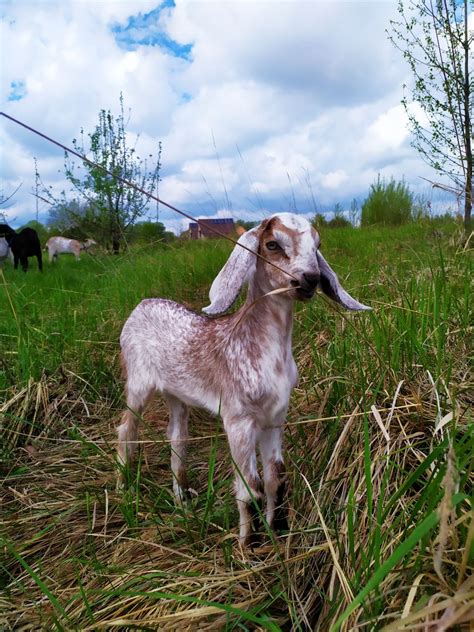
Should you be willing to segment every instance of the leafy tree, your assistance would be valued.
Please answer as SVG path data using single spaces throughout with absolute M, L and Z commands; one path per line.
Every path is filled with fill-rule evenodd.
M 392 178 L 388 184 L 383 180 L 381 180 L 379 175 L 375 184 L 372 184 L 368 198 L 363 202 L 361 213 L 361 226 L 366 226 L 374 224 L 397 225 L 409 222 L 413 219 L 413 213 L 414 197 L 408 186 L 403 182 L 397 182 Z
M 37 233 L 41 243 L 44 245 L 47 240 L 49 236 L 47 227 L 40 222 L 36 220 L 32 220 L 21 226 L 18 230 L 22 230 L 24 228 L 28 227 L 34 229 Z
M 83 163 L 83 172 L 79 173 L 81 166 L 75 166 L 66 153 L 65 166 L 65 175 L 86 203 L 81 209 L 80 224 L 83 230 L 108 247 L 117 254 L 124 243 L 127 230 L 146 212 L 149 201 L 147 194 L 152 194 L 158 188 L 161 152 L 161 146 L 159 142 L 157 158 L 152 167 L 148 167 L 147 161 L 137 156 L 135 146 L 128 146 L 122 94 L 120 100 L 120 114 L 115 118 L 110 111 L 101 110 L 99 114 L 99 122 L 93 133 L 87 134 L 91 161 L 96 164 Z M 73 140 L 74 148 L 80 153 L 86 155 L 84 133 L 81 130 L 81 141 Z M 124 184 L 118 176 L 138 186 L 144 193 Z M 154 159 L 151 153 L 147 158 Z M 78 216 L 72 213 L 73 218 Z
M 414 138 L 412 143 L 427 163 L 439 173 L 449 177 L 455 188 L 445 187 L 464 198 L 464 230 L 471 231 L 473 162 L 472 153 L 472 122 L 471 115 L 473 104 L 474 82 L 472 71 L 469 64 L 473 39 L 468 27 L 468 0 L 398 0 L 399 19 L 391 22 L 392 32 L 388 37 L 402 53 L 409 65 L 415 80 L 412 94 L 414 103 L 420 106 L 418 110 L 413 108 L 406 97 L 402 101 L 409 119 Z
M 151 243 L 162 241 L 167 242 L 173 240 L 175 236 L 172 232 L 166 230 L 165 226 L 161 222 L 147 221 L 136 223 L 131 232 L 132 239 L 140 242 Z
M 83 240 L 90 236 L 84 228 L 85 219 L 87 211 L 86 205 L 78 199 L 74 199 L 69 201 L 64 196 L 62 200 L 57 202 L 51 206 L 49 210 L 47 224 L 50 235 L 60 235 L 66 237 Z

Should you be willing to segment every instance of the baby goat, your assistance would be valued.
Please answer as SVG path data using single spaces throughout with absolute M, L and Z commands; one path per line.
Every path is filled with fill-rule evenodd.
M 73 239 L 66 238 L 59 236 L 56 236 L 49 238 L 45 246 L 45 250 L 48 250 L 50 264 L 53 260 L 57 260 L 59 254 L 68 253 L 74 254 L 76 260 L 80 260 L 80 255 L 81 251 L 85 251 L 97 243 L 90 238 L 83 242 Z
M 282 452 L 282 435 L 291 392 L 297 383 L 298 376 L 291 345 L 294 300 L 309 301 L 318 287 L 332 299 L 351 310 L 371 309 L 353 299 L 341 286 L 335 274 L 319 251 L 320 237 L 305 218 L 289 213 L 280 213 L 268 218 L 240 238 L 238 243 L 254 252 L 237 245 L 209 290 L 211 304 L 202 311 L 213 316 L 226 312 L 235 301 L 244 283 L 248 284 L 247 301 L 237 312 L 214 318 L 199 315 L 170 300 L 146 298 L 134 309 L 124 326 L 120 339 L 125 372 L 127 409 L 118 428 L 118 457 L 122 466 L 128 462 L 136 446 L 139 416 L 155 393 L 161 392 L 169 408 L 168 436 L 170 440 L 174 494 L 180 499 L 187 495 L 188 485 L 184 462 L 188 437 L 188 407 L 200 407 L 222 417 L 235 469 L 235 491 L 240 517 L 240 539 L 245 544 L 251 544 L 258 514 L 253 507 L 266 496 L 266 520 L 274 531 L 286 530 L 287 522 L 283 501 L 285 490 L 285 471 Z M 263 487 L 257 468 L 257 444 L 263 465 Z M 264 296 L 277 289 L 287 290 Z

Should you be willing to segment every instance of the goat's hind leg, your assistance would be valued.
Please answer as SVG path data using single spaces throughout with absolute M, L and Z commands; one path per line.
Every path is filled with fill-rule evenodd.
M 163 394 L 169 410 L 169 419 L 167 435 L 171 443 L 171 466 L 173 478 L 173 491 L 177 500 L 182 501 L 189 497 L 189 487 L 185 465 L 186 454 L 189 435 L 188 430 L 189 409 L 182 401 L 169 394 Z
M 139 419 L 147 403 L 152 397 L 155 392 L 151 389 L 135 393 L 127 387 L 127 407 L 122 416 L 122 422 L 117 428 L 118 439 L 117 450 L 118 461 L 122 474 L 121 478 L 123 484 L 126 473 L 126 468 L 130 463 L 136 450 L 139 432 Z

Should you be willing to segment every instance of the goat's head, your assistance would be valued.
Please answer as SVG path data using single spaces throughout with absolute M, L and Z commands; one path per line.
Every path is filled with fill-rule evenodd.
M 371 309 L 353 299 L 341 286 L 336 275 L 319 251 L 320 240 L 319 235 L 306 218 L 290 213 L 279 213 L 265 220 L 258 226 L 241 236 L 230 257 L 212 284 L 210 291 L 211 304 L 202 310 L 209 314 L 220 314 L 227 310 L 236 299 L 245 281 L 257 281 L 262 291 L 267 292 L 278 289 L 288 290 L 280 296 L 293 300 L 307 301 L 312 298 L 318 287 L 333 300 L 350 310 L 366 310 Z M 255 252 L 262 256 L 257 258 Z

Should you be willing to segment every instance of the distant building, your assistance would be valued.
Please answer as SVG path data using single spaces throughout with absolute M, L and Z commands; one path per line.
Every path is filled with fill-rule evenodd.
M 213 231 L 215 230 L 224 235 L 234 235 L 236 229 L 233 218 L 219 218 L 215 219 L 200 219 L 198 224 L 196 221 L 189 224 L 189 230 L 191 239 L 215 238 L 219 236 Z

